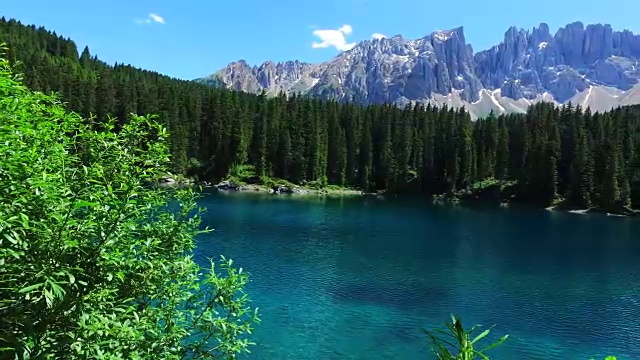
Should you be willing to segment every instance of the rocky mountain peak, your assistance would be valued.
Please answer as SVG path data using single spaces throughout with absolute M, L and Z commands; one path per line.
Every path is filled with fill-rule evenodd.
M 533 101 L 548 99 L 561 103 L 583 97 L 604 109 L 615 100 L 595 101 L 593 97 L 611 95 L 612 99 L 625 98 L 628 102 L 630 97 L 621 97 L 620 92 L 629 91 L 640 81 L 640 37 L 627 30 L 615 31 L 609 24 L 585 24 L 577 21 L 560 28 L 553 36 L 546 22 L 530 30 L 511 27 L 504 33 L 503 41 L 489 49 L 474 53 L 472 47 L 466 41 L 463 27 L 437 31 L 418 39 L 407 39 L 400 35 L 364 41 L 324 63 L 312 64 L 296 61 L 277 63 L 269 61 L 251 68 L 243 59 L 232 63 L 209 77 L 202 80 L 240 90 L 255 92 L 265 90 L 273 94 L 280 91 L 301 93 L 344 101 L 356 101 L 364 104 L 389 102 L 398 104 L 445 101 L 449 104 L 496 111 L 520 111 Z M 594 87 L 603 90 L 593 92 Z
M 433 32 L 430 36 L 439 41 L 447 41 L 451 39 L 462 42 L 466 44 L 464 33 L 464 28 L 461 26 L 456 28 L 448 30 L 440 30 Z

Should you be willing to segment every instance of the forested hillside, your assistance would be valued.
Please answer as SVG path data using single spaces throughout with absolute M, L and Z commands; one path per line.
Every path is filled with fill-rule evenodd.
M 258 174 L 282 178 L 298 183 L 306 181 L 354 186 L 367 190 L 383 189 L 409 191 L 431 194 L 453 191 L 488 178 L 516 180 L 515 199 L 547 206 L 564 198 L 567 204 L 578 207 L 596 206 L 610 208 L 631 204 L 640 205 L 640 110 L 636 108 L 621 108 L 606 114 L 593 114 L 587 109 L 570 106 L 559 109 L 545 103 L 531 106 L 527 114 L 503 115 L 473 122 L 463 109 L 425 107 L 421 105 L 402 109 L 389 105 L 361 106 L 300 97 L 266 97 L 208 87 L 197 83 L 180 80 L 121 64 L 110 66 L 100 61 L 86 48 L 80 53 L 73 42 L 48 31 L 2 18 L 0 22 L 0 39 L 9 45 L 9 60 L 23 62 L 16 69 L 24 73 L 25 84 L 34 90 L 59 92 L 69 108 L 85 116 L 94 115 L 98 121 L 112 115 L 120 119 L 121 124 L 128 121 L 130 113 L 156 114 L 171 132 L 172 170 L 206 179 L 217 179 L 225 176 L 232 165 L 248 163 L 256 167 Z

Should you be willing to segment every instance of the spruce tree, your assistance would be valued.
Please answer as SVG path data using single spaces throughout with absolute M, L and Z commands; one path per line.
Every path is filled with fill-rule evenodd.
M 496 159 L 495 174 L 496 178 L 500 180 L 504 180 L 508 177 L 509 159 L 509 132 L 507 127 L 506 120 L 504 116 L 500 116 L 498 122 L 498 139 L 496 155 Z

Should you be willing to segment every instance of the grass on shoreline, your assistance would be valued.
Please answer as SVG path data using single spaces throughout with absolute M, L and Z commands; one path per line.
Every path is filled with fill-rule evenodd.
M 286 194 L 297 195 L 332 195 L 336 196 L 355 195 L 361 195 L 364 193 L 360 190 L 336 185 L 325 184 L 318 181 L 304 182 L 300 184 L 293 183 L 284 179 L 273 178 L 265 175 L 261 176 L 256 175 L 255 168 L 251 165 L 235 165 L 230 170 L 228 175 L 225 180 L 233 185 L 240 191 L 272 192 L 276 189 L 284 189 Z

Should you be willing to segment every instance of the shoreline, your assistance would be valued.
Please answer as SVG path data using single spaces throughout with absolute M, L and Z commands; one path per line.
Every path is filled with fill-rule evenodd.
M 330 189 L 332 188 L 317 189 L 296 185 L 291 187 L 283 186 L 270 187 L 265 185 L 257 184 L 250 184 L 240 185 L 236 187 L 227 187 L 218 185 L 207 186 L 207 188 L 212 188 L 220 191 L 246 193 L 258 193 L 278 195 L 305 196 L 363 196 L 366 194 L 360 190 L 350 189 Z
M 545 210 L 555 212 L 562 212 L 574 214 L 579 215 L 590 215 L 595 214 L 604 215 L 608 217 L 636 217 L 640 215 L 640 210 L 625 208 L 618 212 L 611 210 L 607 210 L 603 208 L 595 207 L 581 209 L 575 208 L 563 208 L 560 206 L 552 206 L 545 208 Z
M 155 186 L 172 188 L 193 187 L 200 187 L 203 189 L 214 189 L 217 191 L 245 193 L 257 193 L 279 195 L 306 196 L 361 196 L 380 195 L 383 193 L 367 193 L 357 189 L 341 188 L 324 188 L 320 189 L 291 184 L 292 185 L 277 185 L 272 187 L 261 184 L 237 184 L 227 181 L 223 181 L 217 184 L 213 184 L 207 181 L 201 182 L 196 182 L 192 180 L 182 181 L 178 181 L 171 178 L 164 178 L 154 183 Z
M 192 180 L 180 181 L 163 179 L 155 183 L 156 186 L 165 187 L 200 187 L 203 189 L 215 189 L 216 191 L 228 193 L 250 193 L 280 195 L 288 195 L 298 197 L 302 197 L 306 196 L 313 197 L 353 197 L 358 196 L 363 197 L 380 198 L 384 197 L 385 191 L 381 191 L 370 193 L 355 189 L 332 187 L 317 189 L 294 184 L 269 186 L 261 184 L 237 184 L 227 181 L 223 181 L 217 184 L 213 184 L 208 182 L 196 182 Z M 562 206 L 550 206 L 542 209 L 547 211 L 573 214 L 578 215 L 590 215 L 595 214 L 604 215 L 608 217 L 636 217 L 640 215 L 640 211 L 633 209 L 626 209 L 620 212 L 612 212 L 596 207 L 585 209 L 566 208 Z M 435 204 L 446 204 L 445 203 L 464 206 L 465 200 L 455 196 L 450 198 L 444 193 L 433 198 L 432 203 Z M 508 207 L 511 202 L 501 202 L 496 206 L 503 207 Z M 492 200 L 485 203 L 490 204 Z

